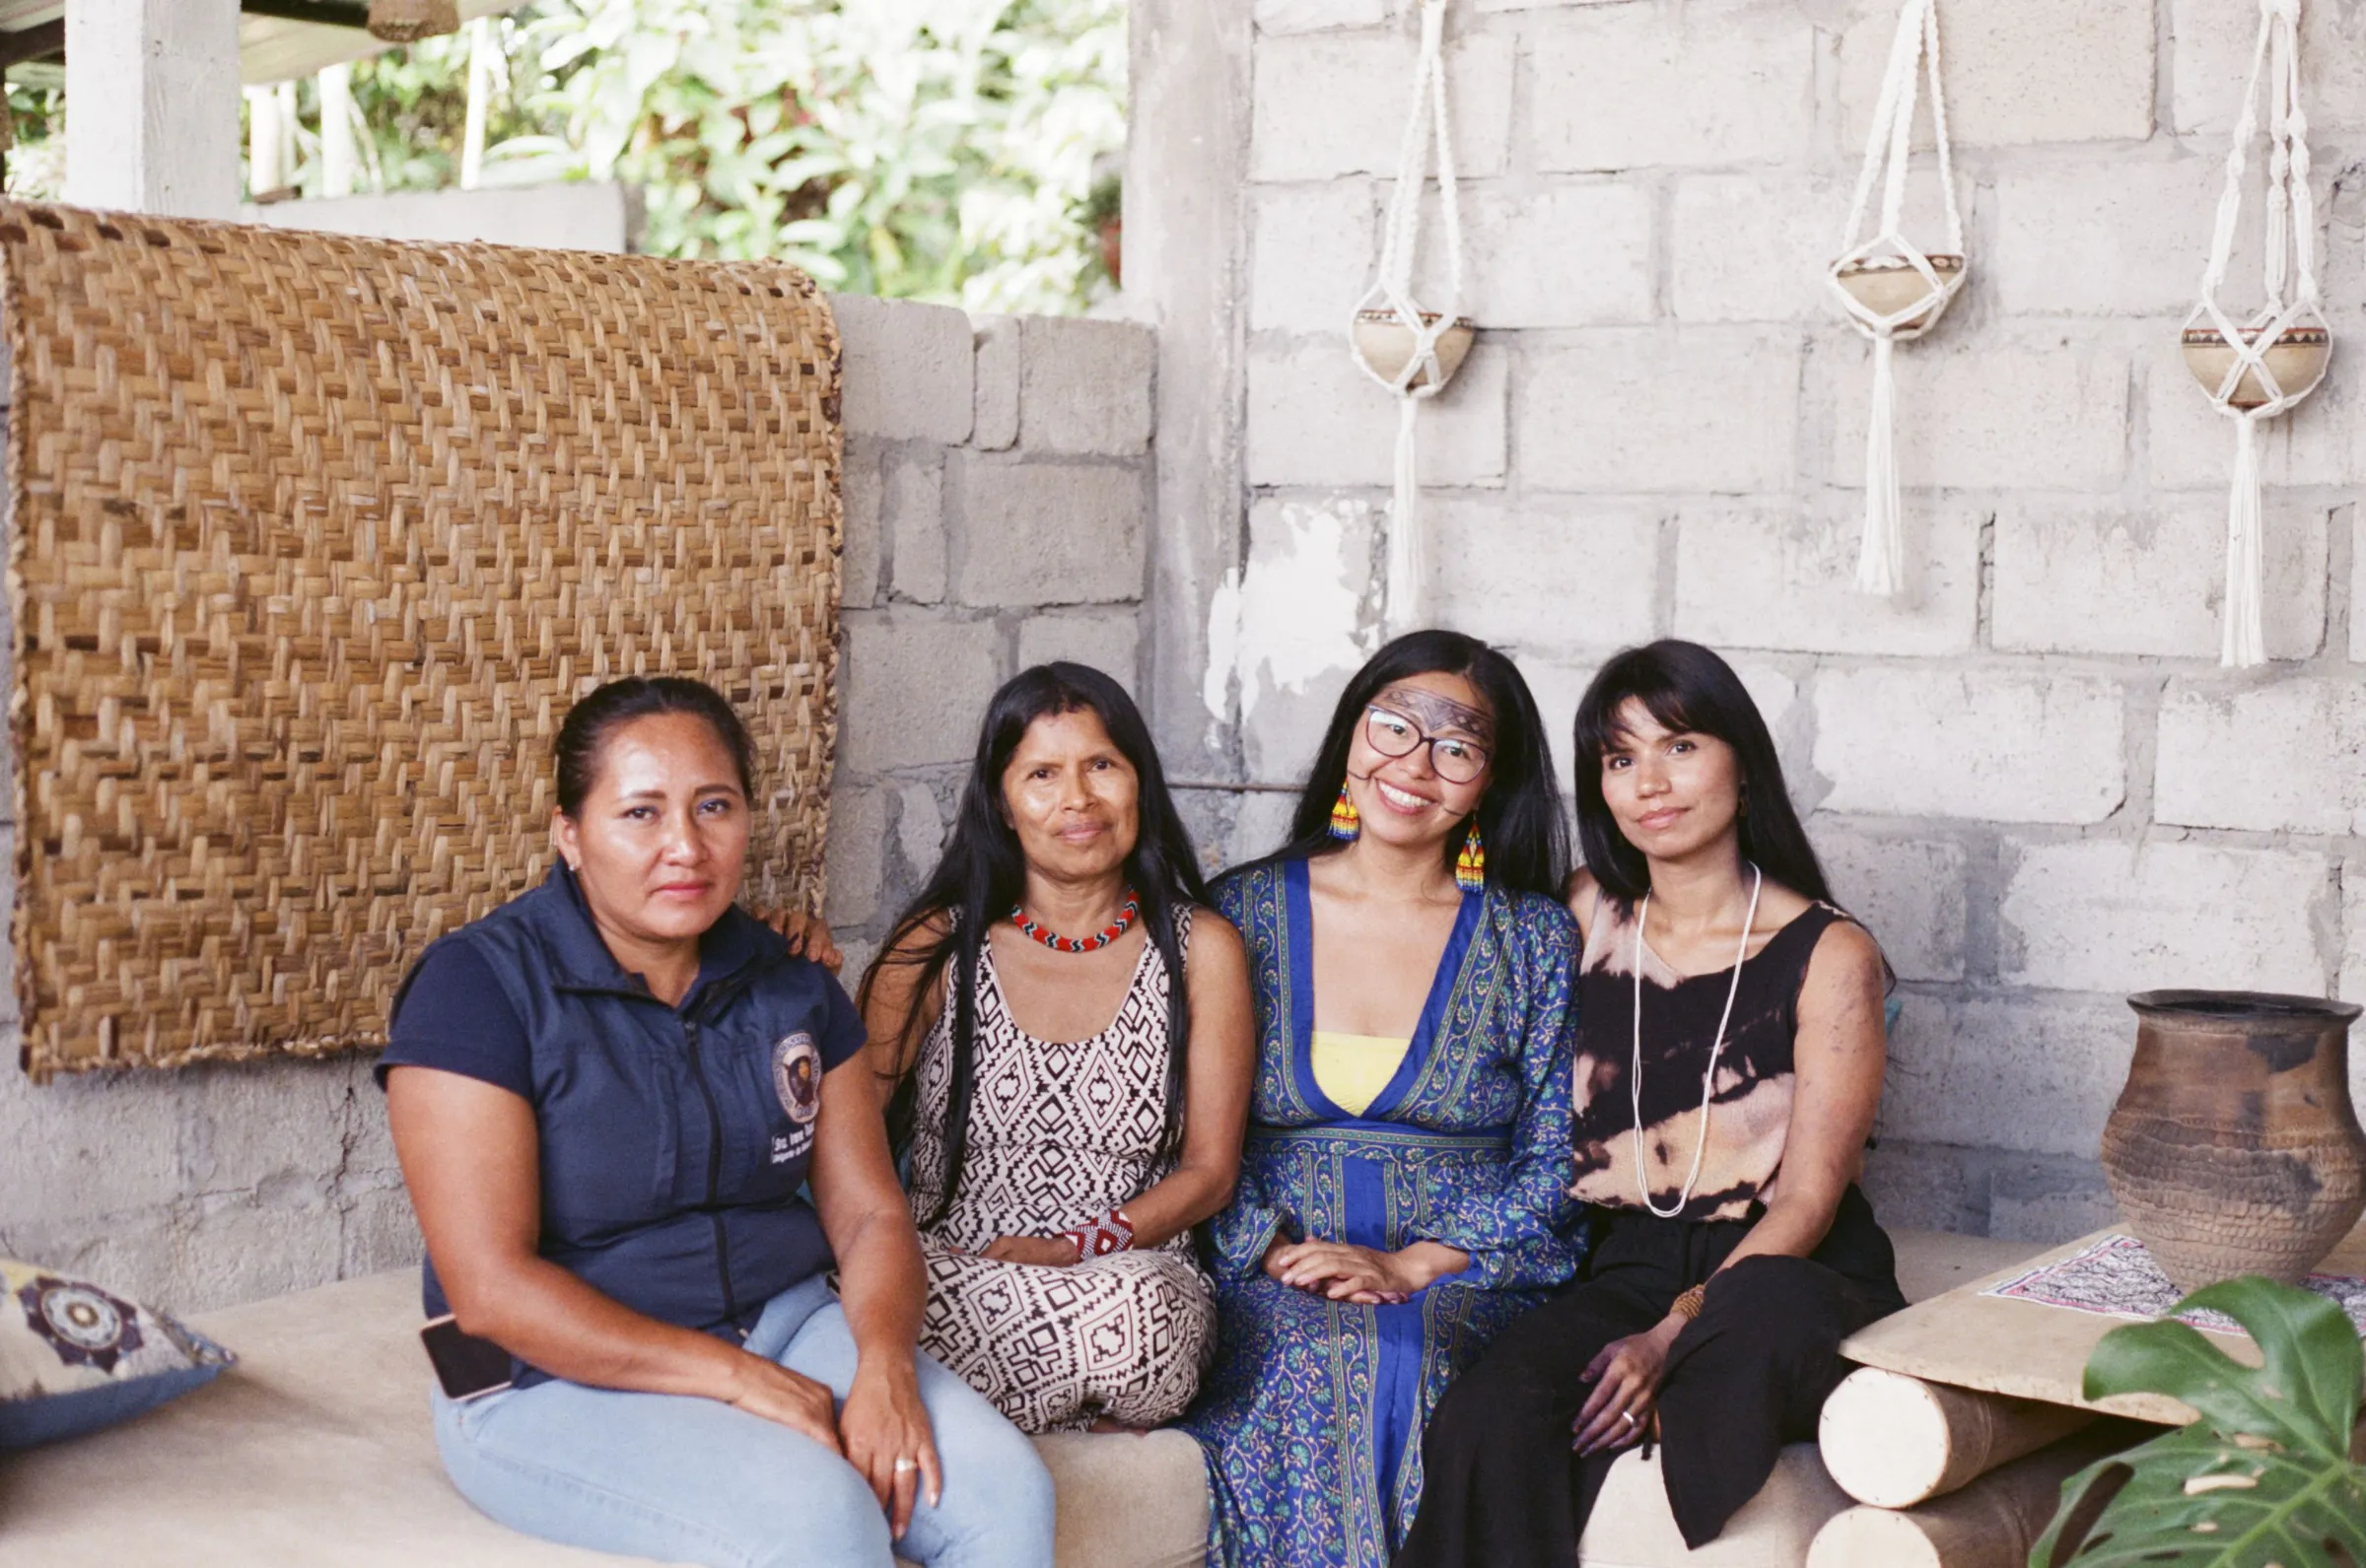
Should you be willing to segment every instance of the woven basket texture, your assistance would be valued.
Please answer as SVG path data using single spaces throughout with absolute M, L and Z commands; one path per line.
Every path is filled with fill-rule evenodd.
M 377 1046 L 398 981 L 424 945 L 539 881 L 552 859 L 550 744 L 571 701 L 608 677 L 667 673 L 706 678 L 738 705 L 759 753 L 747 902 L 818 909 L 832 751 L 840 544 L 838 331 L 814 283 L 792 268 L 356 239 L 0 203 L 0 302 L 14 362 L 7 445 L 17 868 L 12 925 L 27 1067 L 32 1074 Z

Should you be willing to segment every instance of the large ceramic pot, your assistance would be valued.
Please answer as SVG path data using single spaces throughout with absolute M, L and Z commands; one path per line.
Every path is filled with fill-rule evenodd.
M 2140 1021 L 2129 1077 L 2104 1130 L 2101 1162 L 2125 1222 L 2182 1291 L 2249 1272 L 2294 1284 L 2344 1236 L 2366 1208 L 2366 1141 L 2347 1090 L 2347 1031 L 2361 1007 L 2345 1002 L 2254 992 L 2159 990 L 2129 997 Z

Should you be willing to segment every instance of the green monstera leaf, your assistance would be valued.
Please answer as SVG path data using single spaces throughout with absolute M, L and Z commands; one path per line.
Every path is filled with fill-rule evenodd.
M 2063 1483 L 2063 1507 L 2030 1557 L 2035 1568 L 2366 1568 L 2366 1468 L 2349 1462 L 2349 1446 L 2361 1396 L 2362 1356 L 2360 1334 L 2338 1307 L 2309 1292 L 2250 1275 L 2197 1290 L 2172 1310 L 2213 1309 L 2241 1322 L 2262 1352 L 2262 1366 L 2247 1367 L 2185 1324 L 2164 1321 L 2117 1329 L 2101 1340 L 2086 1369 L 2082 1392 L 2090 1399 L 2145 1391 L 2175 1397 L 2200 1412 L 2200 1421 L 2089 1466 Z

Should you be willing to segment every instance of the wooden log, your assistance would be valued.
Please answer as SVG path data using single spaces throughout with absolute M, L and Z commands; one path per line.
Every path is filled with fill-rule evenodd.
M 1825 1466 L 1837 1483 L 1858 1502 L 1888 1509 L 1905 1508 L 1953 1491 L 2094 1421 L 2094 1414 L 2083 1409 L 1959 1389 L 1874 1368 L 1861 1368 L 1846 1378 L 1827 1400 L 1821 1414 L 1819 1440 Z
M 2058 1509 L 2061 1483 L 2087 1465 L 2159 1431 L 2134 1423 L 2105 1420 L 2019 1459 L 1947 1495 L 1903 1511 L 1861 1505 L 1831 1518 L 1810 1545 L 1804 1568 L 2026 1568 L 2031 1550 Z

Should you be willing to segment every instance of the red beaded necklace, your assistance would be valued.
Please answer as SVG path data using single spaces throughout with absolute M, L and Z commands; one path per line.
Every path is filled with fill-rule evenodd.
M 1139 915 L 1139 895 L 1128 887 L 1125 900 L 1113 923 L 1091 936 L 1079 939 L 1057 934 L 1026 917 L 1022 904 L 1013 904 L 1009 919 L 1025 935 L 1055 951 L 1071 953 L 1092 952 L 1108 946 L 1127 932 Z

